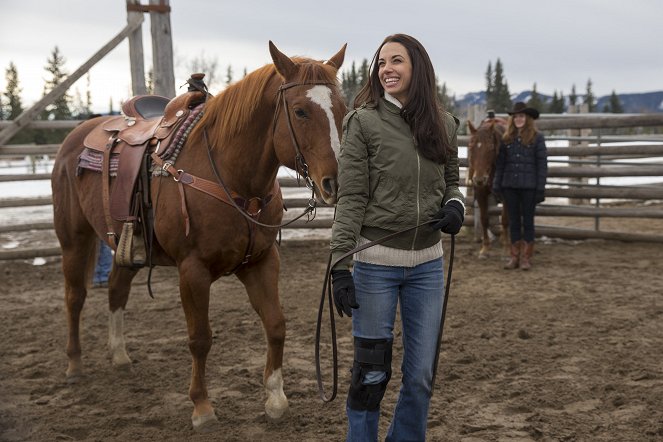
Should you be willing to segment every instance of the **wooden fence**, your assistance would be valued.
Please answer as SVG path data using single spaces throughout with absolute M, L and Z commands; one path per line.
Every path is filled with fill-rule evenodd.
M 600 130 L 621 127 L 663 126 L 663 114 L 648 115 L 556 117 L 544 116 L 537 126 L 546 131 L 568 128 L 593 128 L 598 133 L 589 137 L 573 137 L 547 133 L 549 169 L 545 203 L 537 207 L 537 235 L 568 239 L 581 239 L 598 238 L 631 241 L 650 241 L 663 242 L 663 232 L 641 233 L 600 230 L 601 219 L 616 218 L 663 219 L 663 205 L 645 207 L 642 203 L 649 200 L 663 200 L 663 182 L 656 185 L 606 185 L 601 183 L 601 178 L 624 177 L 651 177 L 651 182 L 663 181 L 663 163 L 653 159 L 663 157 L 663 136 L 601 136 Z M 0 145 L 0 159 L 40 156 L 54 156 L 59 145 Z M 0 259 L 23 259 L 39 256 L 59 255 L 59 248 L 0 251 Z M 0 198 L 0 208 L 51 205 L 51 196 L 28 198 Z M 0 234 L 23 231 L 53 229 L 52 221 L 42 222 L 30 222 L 14 225 L 0 224 Z M 332 221 L 329 213 L 307 223 L 301 220 L 291 225 L 292 229 L 330 229 Z M 564 227 L 553 222 L 566 217 L 590 219 L 594 221 L 594 229 Z M 44 180 L 50 179 L 50 173 L 0 175 L 0 182 Z M 34 122 L 29 126 L 45 128 L 71 128 L 79 122 Z M 286 198 L 286 203 L 291 210 L 285 215 L 298 213 L 297 208 L 306 206 L 307 198 Z M 475 224 L 472 195 L 468 191 L 468 215 L 464 223 L 470 227 Z M 281 186 L 287 189 L 298 186 L 295 178 L 281 178 Z M 466 159 L 461 157 L 461 182 L 465 183 Z M 609 203 L 617 201 L 631 203 L 628 208 L 617 207 Z M 553 141 L 567 141 L 570 147 L 553 147 Z M 467 146 L 468 136 L 459 136 L 459 146 Z M 499 208 L 495 205 L 489 209 L 492 216 L 498 214 Z M 543 219 L 553 220 L 552 224 L 539 224 Z M 589 179 L 597 180 L 597 184 L 588 184 Z M 0 121 L 0 129 L 8 123 Z M 548 201 L 557 201 L 561 204 L 552 204 Z M 568 201 L 581 203 L 563 204 Z

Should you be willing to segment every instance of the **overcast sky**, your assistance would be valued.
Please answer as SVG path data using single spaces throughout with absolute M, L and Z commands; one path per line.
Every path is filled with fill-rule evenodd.
M 365 58 L 370 59 L 385 35 L 401 32 L 413 35 L 427 48 L 439 77 L 456 96 L 485 89 L 485 73 L 488 63 L 500 58 L 512 93 L 530 89 L 535 81 L 539 92 L 549 94 L 556 90 L 567 95 L 574 84 L 579 95 L 583 93 L 590 77 L 595 95 L 663 90 L 663 0 L 506 0 L 490 1 L 468 0 L 388 0 L 374 1 L 352 0 L 238 1 L 170 0 L 177 87 L 188 77 L 190 61 L 196 56 L 219 61 L 218 76 L 224 76 L 228 65 L 232 65 L 237 80 L 245 68 L 250 71 L 270 62 L 268 43 L 270 39 L 286 54 L 328 59 L 347 41 L 348 47 L 344 69 Z M 58 46 L 66 59 L 66 69 L 70 74 L 121 30 L 126 23 L 125 0 L 0 0 L 2 23 L 0 27 L 0 88 L 5 91 L 5 71 L 11 61 L 17 64 L 24 106 L 31 104 L 41 96 L 46 73 L 43 68 L 54 46 Z M 96 111 L 106 111 L 111 96 L 118 110 L 120 101 L 130 96 L 128 45 L 125 41 L 93 68 L 90 75 L 92 98 Z M 149 21 L 148 16 L 143 26 L 147 70 L 151 64 Z M 84 79 L 73 86 L 83 94 L 86 88 Z M 211 91 L 216 92 L 221 87 L 218 83 Z

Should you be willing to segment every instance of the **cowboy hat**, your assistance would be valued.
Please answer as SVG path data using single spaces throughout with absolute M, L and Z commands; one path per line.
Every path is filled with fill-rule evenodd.
M 523 102 L 516 102 L 512 111 L 506 112 L 510 115 L 521 113 L 528 115 L 534 119 L 539 119 L 539 111 L 533 108 L 529 107 Z

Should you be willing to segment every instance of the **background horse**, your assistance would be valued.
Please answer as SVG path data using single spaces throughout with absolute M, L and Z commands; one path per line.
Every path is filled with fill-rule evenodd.
M 482 231 L 482 246 L 479 253 L 479 258 L 486 258 L 490 249 L 489 224 L 489 219 L 488 209 L 494 175 L 496 159 L 500 144 L 506 125 L 506 120 L 499 118 L 486 118 L 476 129 L 469 120 L 468 125 L 471 135 L 468 147 L 468 168 L 466 180 L 467 187 L 472 186 L 474 193 L 474 197 L 478 204 Z M 509 247 L 509 241 L 508 218 L 505 204 L 502 201 L 501 226 L 501 243 L 505 250 Z
M 261 226 L 248 219 L 271 225 L 280 224 L 283 214 L 282 196 L 276 182 L 279 166 L 284 165 L 311 178 L 316 194 L 330 205 L 336 201 L 337 154 L 340 144 L 339 135 L 346 108 L 338 88 L 337 73 L 343 62 L 345 46 L 325 63 L 304 58 L 288 58 L 269 42 L 273 63 L 253 72 L 206 103 L 203 116 L 193 129 L 177 158 L 175 177 L 152 177 L 151 192 L 154 210 L 154 248 L 152 259 L 153 265 L 172 265 L 178 268 L 180 297 L 187 324 L 192 367 L 189 395 L 194 405 L 192 421 L 195 430 L 208 430 L 219 425 L 206 389 L 205 364 L 213 340 L 208 316 L 210 285 L 221 276 L 234 273 L 245 286 L 252 306 L 260 317 L 265 331 L 267 348 L 264 382 L 267 394 L 266 415 L 279 419 L 288 408 L 281 371 L 285 333 L 285 321 L 279 301 L 278 280 L 280 261 L 276 240 L 278 229 Z M 79 327 L 88 278 L 83 270 L 93 255 L 98 238 L 107 238 L 108 218 L 104 209 L 102 174 L 79 170 L 79 156 L 84 151 L 84 137 L 110 117 L 101 117 L 84 122 L 67 136 L 57 155 L 52 176 L 55 230 L 62 248 L 62 267 L 65 280 L 65 299 L 69 332 L 67 344 L 68 366 L 66 374 L 69 381 L 75 381 L 82 373 Z M 124 347 L 123 314 L 129 295 L 131 282 L 138 270 L 114 265 L 109 280 L 109 344 L 113 365 L 125 366 L 132 363 Z M 253 209 L 239 207 L 182 184 L 185 176 L 205 179 L 217 186 L 217 193 L 222 190 L 252 204 Z M 122 225 L 114 222 L 113 228 L 117 233 Z

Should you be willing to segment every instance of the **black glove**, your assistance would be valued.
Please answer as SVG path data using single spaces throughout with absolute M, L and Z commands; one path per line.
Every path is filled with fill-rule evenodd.
M 457 234 L 461 229 L 464 219 L 464 212 L 462 204 L 458 201 L 452 200 L 446 203 L 433 218 L 440 220 L 430 225 L 434 229 L 438 229 L 445 233 L 453 235 Z
M 503 197 L 501 193 L 494 190 L 493 189 L 492 193 L 497 203 L 502 203 L 503 201 Z
M 349 270 L 332 270 L 331 275 L 332 279 L 333 295 L 334 303 L 339 314 L 342 318 L 344 312 L 348 317 L 352 317 L 352 309 L 360 308 L 356 301 L 355 292 L 355 287 L 352 275 Z
M 535 196 L 535 203 L 538 204 L 544 201 L 545 199 L 545 191 L 542 190 L 540 191 L 537 190 Z

